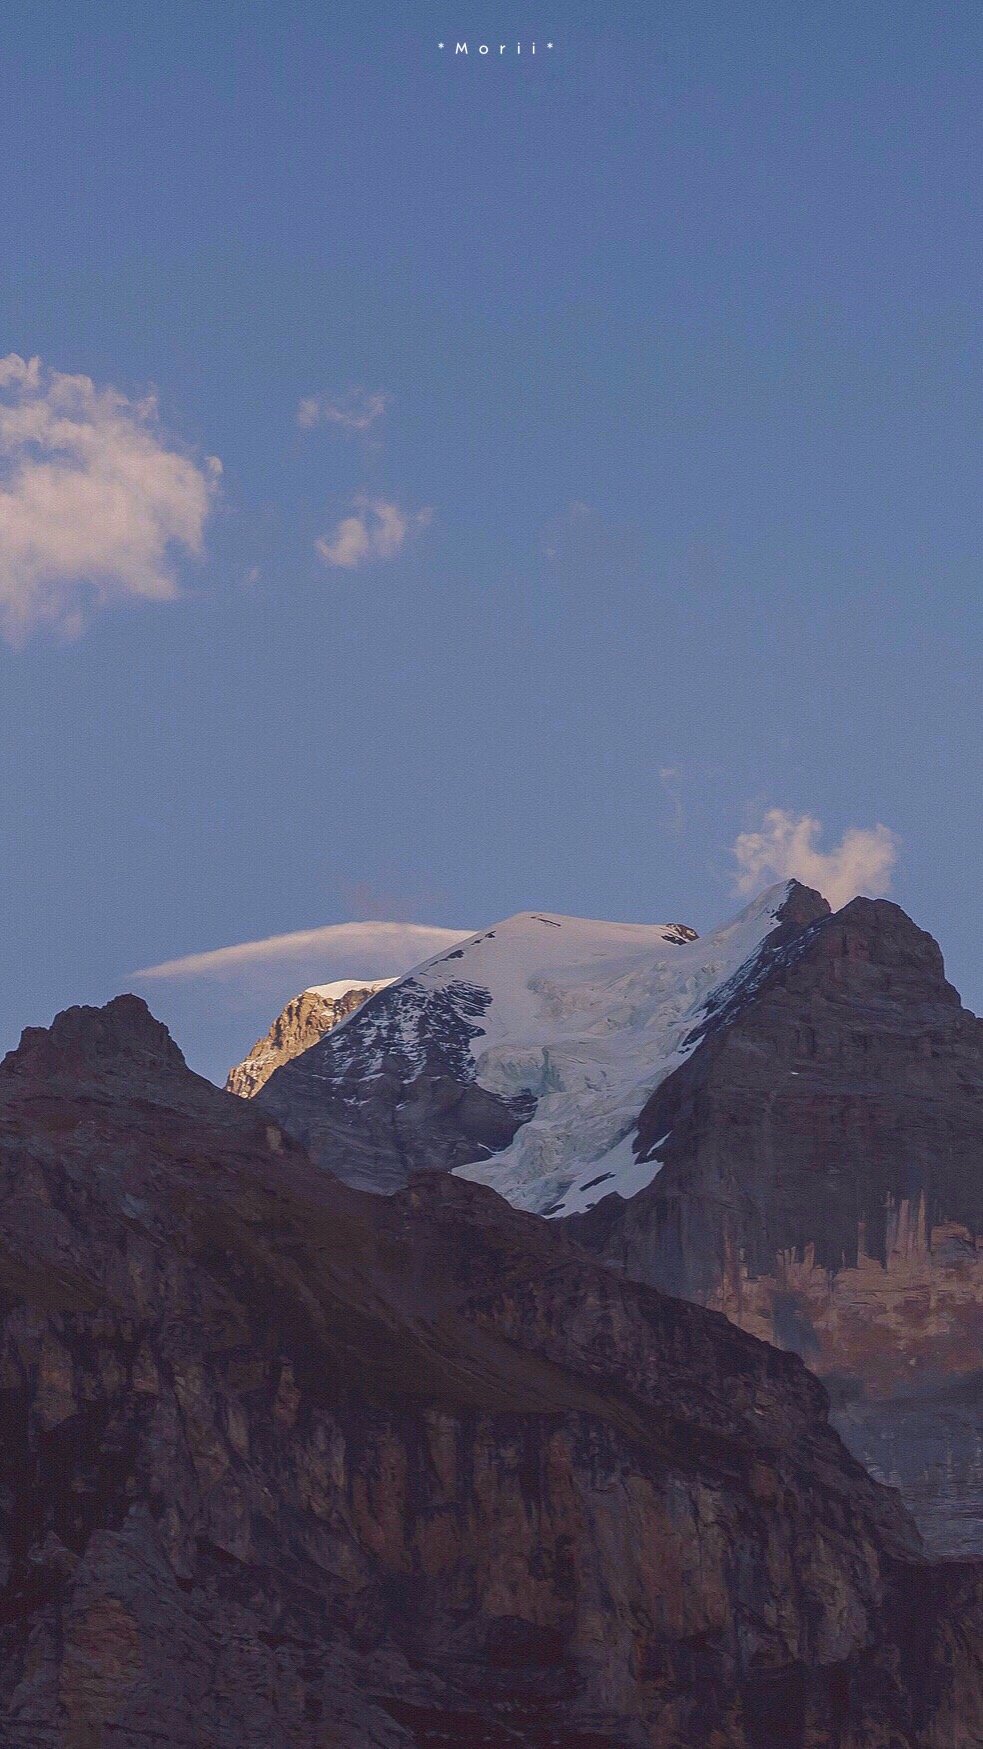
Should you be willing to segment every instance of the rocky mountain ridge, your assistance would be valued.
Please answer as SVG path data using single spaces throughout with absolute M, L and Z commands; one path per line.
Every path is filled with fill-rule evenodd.
M 265 1035 L 255 1042 L 244 1059 L 230 1070 L 225 1083 L 226 1090 L 244 1098 L 254 1097 L 276 1069 L 304 1052 L 351 1015 L 370 997 L 395 980 L 351 980 L 337 980 L 327 985 L 310 986 L 288 1001 Z
M 897 1497 L 871 1481 L 829 1428 L 824 1391 L 801 1364 L 698 1306 L 670 1299 L 591 1260 L 561 1227 L 515 1211 L 487 1189 L 434 1173 L 389 1198 L 359 1194 L 310 1161 L 255 1102 L 236 1099 L 191 1075 L 166 1032 L 133 997 L 29 1031 L 0 1068 L 0 1638 L 0 1739 L 38 1749 L 438 1749 L 861 1749 L 969 1749 L 981 1735 L 980 1569 L 927 1563 Z
M 833 1391 L 837 1423 L 852 1449 L 881 1476 L 901 1486 L 932 1546 L 951 1553 L 983 1553 L 983 1022 L 962 1008 L 934 940 L 888 901 L 858 900 L 816 925 L 793 963 L 775 965 L 754 1000 L 660 1086 L 640 1116 L 637 1145 L 641 1156 L 658 1142 L 662 1170 L 648 1188 L 630 1203 L 612 1197 L 572 1224 L 579 1240 L 633 1275 L 722 1310 L 744 1327 L 802 1355 Z
M 278 1121 L 360 1186 L 391 1191 L 422 1169 L 453 1169 L 555 1219 L 573 1215 L 579 1241 L 637 1278 L 715 1307 L 759 1336 L 799 1353 L 831 1385 L 838 1425 L 857 1456 L 902 1489 L 933 1549 L 983 1555 L 983 1024 L 961 1007 L 934 941 L 887 901 L 857 900 L 834 916 L 821 896 L 793 883 L 767 894 L 731 924 L 702 939 L 652 926 L 598 925 L 534 914 L 495 927 L 384 991 L 344 1028 L 274 1075 L 260 1097 Z

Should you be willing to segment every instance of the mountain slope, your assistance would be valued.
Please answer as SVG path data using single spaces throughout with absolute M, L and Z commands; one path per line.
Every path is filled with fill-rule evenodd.
M 430 961 L 372 999 L 354 1018 L 272 1076 L 260 1095 L 264 1106 L 346 1179 L 371 1190 L 392 1190 L 423 1168 L 458 1169 L 496 1188 L 517 1206 L 553 1215 L 585 1209 L 612 1188 L 631 1196 L 659 1170 L 654 1156 L 641 1168 L 631 1149 L 636 1120 L 652 1090 L 687 1054 L 704 1029 L 750 996 L 770 954 L 790 950 L 808 923 L 829 911 L 823 900 L 792 883 L 772 889 L 731 923 L 702 940 L 683 925 L 625 925 L 531 913 L 509 919 Z
M 254 1096 L 278 1067 L 304 1052 L 358 1008 L 371 996 L 395 980 L 385 979 L 373 981 L 346 979 L 307 988 L 287 1003 L 264 1036 L 254 1044 L 244 1059 L 230 1070 L 225 1084 L 226 1090 L 244 1098 Z
M 766 894 L 731 924 L 700 941 L 677 927 L 603 925 L 539 914 L 513 919 L 439 957 L 371 1001 L 339 1030 L 273 1076 L 260 1096 L 279 1120 L 344 1175 L 369 1188 L 391 1190 L 427 1167 L 450 1169 L 494 1187 L 519 1207 L 577 1220 L 580 1241 L 638 1278 L 718 1308 L 756 1334 L 798 1353 L 831 1384 L 840 1431 L 864 1462 L 901 1487 L 933 1549 L 983 1555 L 983 1023 L 962 1009 L 934 941 L 889 903 L 858 900 L 833 917 L 821 897 L 793 883 Z
M 880 1475 L 900 1485 L 931 1545 L 943 1551 L 983 1552 L 983 1023 L 960 1006 L 935 942 L 891 903 L 859 899 L 813 928 L 795 960 L 774 965 L 752 1001 L 714 1033 L 654 1093 L 641 1115 L 638 1142 L 642 1160 L 656 1147 L 663 1166 L 657 1178 L 630 1203 L 612 1197 L 573 1224 L 579 1240 L 635 1276 L 714 1306 L 755 1333 L 802 1354 L 833 1390 L 837 1422 L 852 1448 Z
M 0 1372 L 5 1434 L 0 1451 L 0 1737 L 31 1749 L 437 1749 L 807 1749 L 969 1749 L 981 1736 L 980 1571 L 926 1564 L 896 1498 L 866 1477 L 827 1425 L 824 1393 L 802 1366 L 701 1308 L 669 1299 L 592 1262 L 557 1225 L 520 1214 L 483 1188 L 436 1175 L 389 1199 L 359 1195 L 310 1162 L 259 1109 L 191 1076 L 166 1033 L 133 997 L 99 1010 L 73 1010 L 25 1037 L 0 1068 Z

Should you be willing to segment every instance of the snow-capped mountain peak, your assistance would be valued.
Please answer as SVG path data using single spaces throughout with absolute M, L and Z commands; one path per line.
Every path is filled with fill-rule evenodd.
M 637 1115 L 656 1086 L 685 1058 L 714 1016 L 753 978 L 756 962 L 790 896 L 790 882 L 769 889 L 730 922 L 702 938 L 683 926 L 610 924 L 563 918 L 551 919 L 557 934 L 539 942 L 533 935 L 536 916 L 510 920 L 489 934 L 508 940 L 508 952 L 502 955 L 505 991 L 483 1017 L 483 1034 L 472 1041 L 478 1083 L 506 1097 L 525 1091 L 536 1095 L 536 1110 L 506 1148 L 487 1159 L 457 1167 L 460 1175 L 492 1186 L 518 1206 L 551 1215 L 580 1213 L 612 1190 L 629 1197 L 649 1183 L 661 1167 L 657 1145 L 640 1161 L 633 1146 Z
M 557 1216 L 582 1211 L 611 1191 L 633 1196 L 659 1171 L 658 1145 L 637 1160 L 634 1140 L 638 1115 L 652 1092 L 706 1032 L 742 1001 L 790 934 L 796 939 L 821 900 L 789 882 L 766 891 L 729 923 L 702 938 L 686 925 L 608 922 L 539 911 L 516 914 L 442 952 L 378 993 L 311 1049 L 275 1073 L 260 1098 L 336 1172 L 368 1188 L 391 1190 L 421 1168 L 438 1166 L 491 1185 L 519 1207 Z
M 327 1001 L 338 1002 L 355 990 L 363 991 L 372 994 L 396 981 L 395 977 L 373 980 L 362 978 L 344 978 L 327 983 L 307 986 L 303 994 L 319 997 Z

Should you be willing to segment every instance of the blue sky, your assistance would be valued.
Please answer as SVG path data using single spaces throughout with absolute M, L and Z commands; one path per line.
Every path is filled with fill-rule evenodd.
M 0 351 L 91 382 L 89 391 L 18 378 L 10 392 L 44 427 L 27 445 L 11 425 L 0 460 L 0 588 L 7 591 L 0 674 L 4 943 L 0 1043 L 72 1001 L 105 999 L 141 968 L 209 949 L 369 916 L 470 928 L 523 907 L 708 926 L 736 905 L 734 843 L 776 809 L 821 821 L 820 850 L 880 823 L 897 837 L 890 892 L 940 939 L 966 1000 L 983 1003 L 978 921 L 979 811 L 980 13 L 973 5 L 701 3 L 374 4 L 9 2 L 1 12 Z M 39 444 L 50 443 L 61 395 L 94 444 L 62 467 L 109 467 L 135 524 L 123 541 L 117 503 L 88 490 L 67 516 L 32 489 Z M 159 980 L 152 997 L 196 1062 L 216 1073 L 255 1018 L 214 993 L 190 1006 Z M 476 57 L 476 43 L 535 39 L 538 55 Z M 342 973 L 317 962 L 301 982 Z M 468 60 L 436 47 L 468 39 Z

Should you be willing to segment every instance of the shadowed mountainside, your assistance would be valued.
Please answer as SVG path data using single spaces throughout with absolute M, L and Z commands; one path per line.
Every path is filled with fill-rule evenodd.
M 658 1141 L 662 1170 L 648 1187 L 628 1203 L 612 1196 L 569 1224 L 579 1241 L 639 1279 L 717 1308 L 754 1333 L 800 1354 L 830 1385 L 839 1429 L 861 1459 L 902 1489 L 931 1545 L 946 1552 L 983 1554 L 983 1022 L 965 1010 L 945 977 L 940 949 L 895 904 L 859 899 L 812 927 L 801 954 L 774 967 L 751 1001 L 707 1033 L 688 1061 L 658 1087 L 640 1116 L 636 1146 L 641 1157 Z
M 669 1299 L 592 1262 L 566 1235 L 478 1187 L 434 1174 L 390 1199 L 359 1195 L 313 1165 L 258 1108 L 199 1081 L 140 1001 L 127 997 L 28 1032 L 0 1069 L 1 1468 L 0 1733 L 5 1744 L 74 1749 L 398 1749 L 614 1749 L 808 1749 L 965 1749 L 981 1740 L 978 1568 L 926 1563 L 898 1500 L 859 1469 L 827 1423 L 824 1391 L 800 1364 L 702 1308 Z
M 962 1008 L 934 940 L 889 902 L 857 899 L 833 917 L 820 895 L 792 882 L 764 893 L 736 919 L 704 938 L 668 926 L 616 925 L 530 913 L 505 921 L 383 991 L 344 1027 L 274 1074 L 259 1097 L 275 1119 L 360 1188 L 392 1191 L 422 1169 L 451 1169 L 496 1189 L 516 1205 L 574 1222 L 578 1242 L 639 1280 L 714 1307 L 755 1334 L 797 1353 L 829 1383 L 838 1429 L 861 1461 L 901 1490 L 935 1553 L 983 1556 L 983 1023 Z

